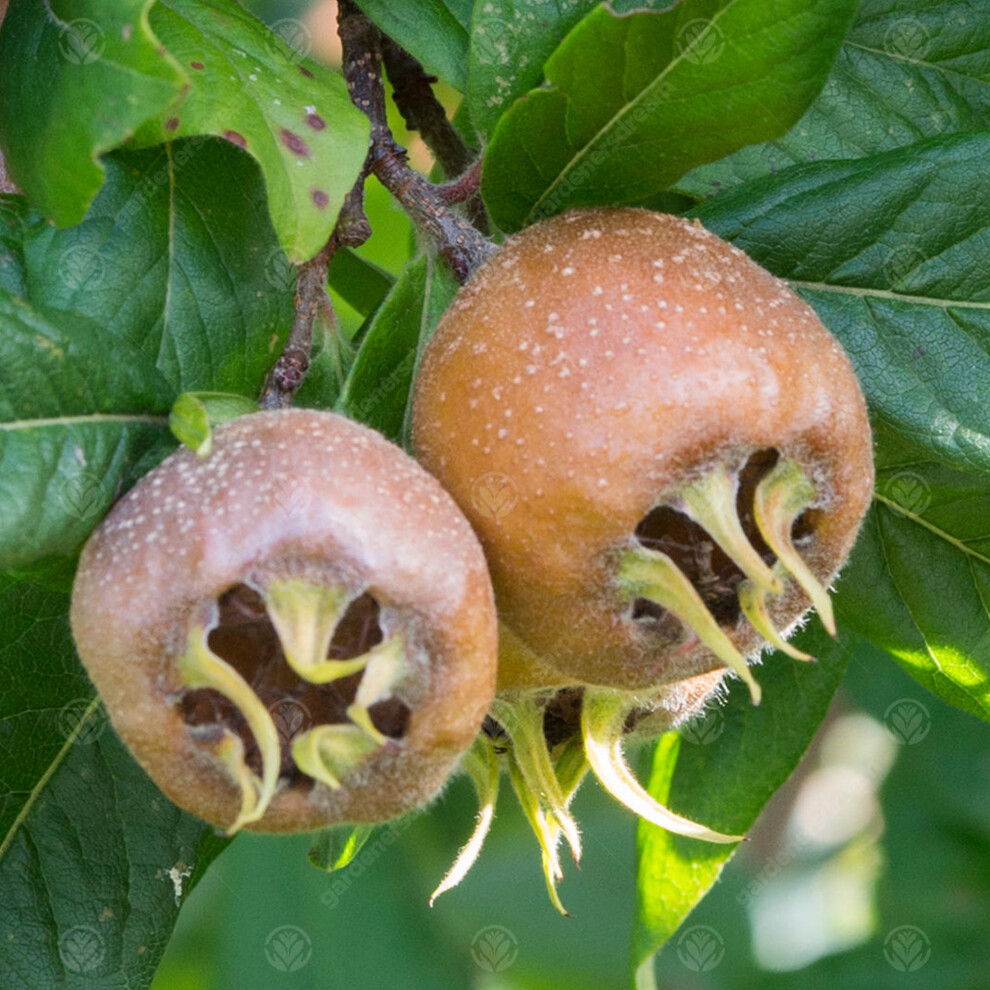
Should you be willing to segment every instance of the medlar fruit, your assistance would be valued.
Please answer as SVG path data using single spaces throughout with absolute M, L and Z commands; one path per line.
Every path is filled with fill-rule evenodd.
M 85 546 L 74 587 L 70 619 L 78 650 L 119 734 L 163 791 L 180 806 L 232 833 L 242 827 L 270 831 L 312 830 L 331 823 L 382 821 L 422 805 L 435 796 L 477 734 L 495 689 L 496 625 L 491 587 L 482 550 L 461 512 L 436 481 L 403 452 L 373 431 L 330 413 L 291 410 L 248 415 L 215 429 L 212 452 L 204 460 L 184 448 L 169 457 L 117 504 Z
M 491 567 L 501 619 L 523 643 L 554 670 L 581 683 L 634 692 L 727 665 L 759 692 L 743 658 L 768 643 L 788 651 L 784 637 L 813 603 L 827 628 L 835 629 L 826 588 L 849 553 L 872 493 L 871 435 L 864 400 L 848 357 L 809 307 L 780 280 L 694 221 L 637 209 L 577 211 L 536 225 L 513 237 L 461 290 L 427 346 L 415 392 L 412 442 L 418 457 L 457 500 L 481 537 Z M 495 475 L 512 493 L 493 507 L 484 497 L 484 482 Z
M 678 832 L 721 842 L 738 841 L 672 814 L 640 787 L 622 757 L 622 742 L 631 733 L 665 731 L 706 704 L 727 667 L 746 682 L 756 704 L 761 692 L 748 664 L 768 645 L 807 661 L 786 639 L 812 605 L 831 633 L 836 631 L 827 590 L 853 545 L 873 492 L 872 441 L 864 398 L 847 355 L 810 308 L 780 280 L 696 222 L 639 209 L 617 208 L 573 212 L 535 225 L 508 240 L 459 293 L 426 347 L 414 394 L 412 439 L 416 455 L 460 504 L 481 538 L 492 572 L 501 625 L 499 692 L 492 714 L 510 739 L 513 780 L 542 845 L 549 889 L 560 876 L 555 844 L 564 835 L 577 857 L 580 841 L 567 804 L 588 763 L 611 793 L 648 820 Z M 576 712 L 568 723 L 584 752 L 546 736 L 556 708 L 567 698 Z

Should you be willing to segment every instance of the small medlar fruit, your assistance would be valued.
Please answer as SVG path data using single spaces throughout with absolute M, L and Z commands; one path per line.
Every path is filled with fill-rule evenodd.
M 232 833 L 242 827 L 268 831 L 310 830 L 340 822 L 379 822 L 420 806 L 435 796 L 478 732 L 495 688 L 496 624 L 491 587 L 482 550 L 461 512 L 436 481 L 403 452 L 373 431 L 330 413 L 291 410 L 248 415 L 215 429 L 212 452 L 203 460 L 184 448 L 169 457 L 118 503 L 86 544 L 73 590 L 71 620 L 77 648 L 119 734 L 163 791 L 180 806 Z
M 417 456 L 455 498 L 477 530 L 489 560 L 500 616 L 499 694 L 492 714 L 511 742 L 510 771 L 544 852 L 544 867 L 555 904 L 556 844 L 563 834 L 577 857 L 581 845 L 567 804 L 588 764 L 613 794 L 651 822 L 719 843 L 739 840 L 672 815 L 639 786 L 622 756 L 626 736 L 668 730 L 705 705 L 728 667 L 744 680 L 757 704 L 761 692 L 748 664 L 768 644 L 802 660 L 812 659 L 786 641 L 811 605 L 832 634 L 836 631 L 827 590 L 852 547 L 873 492 L 872 442 L 865 403 L 850 361 L 812 310 L 780 280 L 696 222 L 639 209 L 617 208 L 573 212 L 530 227 L 507 241 L 459 293 L 426 347 L 414 395 L 412 440 Z M 584 747 L 576 757 L 569 739 L 546 738 L 563 701 L 577 713 L 562 722 Z

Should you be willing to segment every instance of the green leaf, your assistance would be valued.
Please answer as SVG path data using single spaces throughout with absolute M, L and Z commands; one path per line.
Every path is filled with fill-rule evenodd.
M 6 757 L 0 796 L 0 885 L 5 893 L 0 906 L 0 984 L 7 990 L 35 990 L 41 986 L 108 987 L 148 987 L 183 900 L 225 844 L 210 827 L 180 811 L 159 792 L 115 736 L 73 649 L 68 620 L 68 597 L 0 576 L 0 669 L 23 676 L 8 676 L 0 696 L 0 727 Z
M 358 6 L 381 30 L 418 59 L 430 73 L 440 76 L 461 92 L 466 90 L 468 47 L 472 0 L 404 0 L 400 3 L 390 0 L 359 0 Z
M 828 159 L 851 159 L 872 155 L 940 135 L 990 128 L 990 4 L 985 0 L 948 7 L 942 0 L 917 0 L 909 5 L 891 4 L 883 0 L 864 0 L 830 77 L 819 96 L 798 123 L 779 139 L 745 148 L 724 159 L 691 171 L 677 183 L 678 190 L 696 196 L 705 196 L 797 163 Z
M 512 230 L 570 207 L 636 202 L 667 188 L 690 168 L 718 158 L 747 144 L 781 134 L 805 111 L 827 77 L 855 6 L 853 0 L 780 0 L 770 5 L 763 0 L 687 0 L 668 10 L 618 16 L 604 5 L 583 19 L 548 60 L 545 71 L 549 86 L 522 99 L 499 121 L 486 156 L 482 190 L 495 220 L 503 229 Z
M 662 737 L 656 750 L 649 790 L 656 799 L 677 813 L 726 833 L 741 834 L 749 829 L 768 800 L 795 769 L 824 716 L 848 662 L 847 651 L 814 625 L 797 637 L 796 645 L 818 657 L 817 663 L 802 664 L 773 652 L 755 672 L 764 690 L 760 707 L 751 705 L 747 688 L 734 678 L 725 707 L 709 709 L 702 722 L 689 723 L 680 732 Z M 653 956 L 712 887 L 735 848 L 678 836 L 645 822 L 638 823 L 638 891 L 632 962 L 638 990 L 653 988 Z
M 866 521 L 851 562 L 842 579 L 836 602 L 841 622 L 892 655 L 925 688 L 964 711 L 990 721 L 990 540 L 985 523 L 990 514 L 990 480 L 986 474 L 955 469 L 932 459 L 929 453 L 884 429 L 879 434 L 875 505 Z
M 338 405 L 339 411 L 378 430 L 395 442 L 402 442 L 406 424 L 409 393 L 422 350 L 437 323 L 459 288 L 447 266 L 432 256 L 422 256 L 409 264 L 378 311 L 362 343 Z
M 837 600 L 843 621 L 895 657 L 923 685 L 954 705 L 985 718 L 990 714 L 990 550 L 984 539 L 990 484 L 990 267 L 990 203 L 985 194 L 985 163 L 990 152 L 990 134 L 973 134 L 934 139 L 867 159 L 804 165 L 742 185 L 695 210 L 704 223 L 796 287 L 845 347 L 855 365 L 877 427 L 877 497 Z
M 0 565 L 1 570 L 19 569 L 48 558 L 73 556 L 123 487 L 130 484 L 173 446 L 166 423 L 172 392 L 149 358 L 124 341 L 114 342 L 112 360 L 108 360 L 108 340 L 101 328 L 72 314 L 38 310 L 0 290 Z
M 776 274 L 788 280 L 808 300 L 851 356 L 875 417 L 916 443 L 934 459 L 959 468 L 990 472 L 990 268 L 990 199 L 986 194 L 985 164 L 990 153 L 990 133 L 937 138 L 868 159 L 798 166 L 738 188 L 704 203 L 694 212 L 707 227 L 730 240 Z
M 317 835 L 308 857 L 313 866 L 327 873 L 344 868 L 351 863 L 377 829 L 376 825 L 360 825 L 324 829 Z
M 114 153 L 107 161 L 107 181 L 82 224 L 59 232 L 24 211 L 16 235 L 11 238 L 27 303 L 5 297 L 0 316 L 4 331 L 0 342 L 0 567 L 52 581 L 64 581 L 64 567 L 48 576 L 54 562 L 72 557 L 115 498 L 174 447 L 167 425 L 168 411 L 180 391 L 225 391 L 254 397 L 277 354 L 291 318 L 294 272 L 277 243 L 265 208 L 262 182 L 251 158 L 224 142 L 209 138 L 136 153 Z M 5 207 L 22 202 L 5 196 Z
M 302 385 L 295 396 L 294 402 L 296 406 L 319 409 L 333 409 L 339 399 L 355 357 L 354 347 L 344 336 L 338 323 L 325 318 L 323 312 L 318 312 L 313 329 L 313 342 L 310 358 L 310 365 Z
M 498 121 L 515 100 L 542 84 L 544 64 L 571 29 L 598 4 L 599 0 L 571 0 L 535 5 L 529 0 L 477 0 L 471 24 L 468 77 L 468 103 L 472 122 L 479 132 L 490 137 Z
M 184 393 L 177 398 L 169 414 L 169 426 L 176 439 L 202 457 L 208 456 L 212 447 L 212 428 L 241 416 L 258 411 L 259 407 L 255 402 L 242 396 L 228 393 Z
M 369 316 L 379 307 L 394 284 L 396 279 L 391 273 L 362 257 L 350 248 L 340 248 L 335 253 L 329 269 L 328 279 L 330 288 L 334 290 L 362 316 Z
M 78 313 L 100 324 L 113 340 L 124 340 L 152 360 L 177 393 L 184 391 L 222 391 L 257 396 L 269 368 L 280 351 L 291 320 L 295 272 L 278 245 L 267 212 L 263 185 L 253 159 L 224 141 L 200 137 L 141 152 L 118 152 L 107 158 L 107 181 L 84 221 L 74 228 L 58 231 L 39 223 L 27 230 L 24 245 L 27 291 L 30 300 Z
M 98 156 L 120 145 L 149 117 L 165 108 L 181 92 L 182 73 L 152 35 L 146 17 L 153 0 L 53 0 L 12 4 L 0 32 L 0 144 L 12 179 L 44 215 L 62 226 L 79 222 L 103 181 L 103 169 Z
M 23 197 L 11 195 L 0 195 L 0 288 L 16 295 L 25 295 L 24 266 L 22 247 L 23 235 L 28 214 L 27 205 Z
M 283 248 L 295 264 L 313 257 L 328 240 L 345 196 L 357 179 L 367 152 L 370 126 L 367 117 L 351 104 L 344 81 L 339 75 L 310 61 L 303 65 L 298 52 L 232 0 L 159 0 L 150 13 L 151 26 L 189 77 L 189 86 L 181 102 L 164 110 L 137 135 L 138 146 L 154 145 L 172 138 L 207 134 L 227 139 L 257 159 L 264 177 L 272 220 Z

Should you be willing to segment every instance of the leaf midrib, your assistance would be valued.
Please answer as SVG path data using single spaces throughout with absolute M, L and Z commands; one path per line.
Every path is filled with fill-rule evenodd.
M 836 285 L 822 282 L 786 279 L 788 285 L 793 288 L 858 296 L 880 298 L 912 305 L 926 305 L 946 309 L 952 308 L 965 309 L 972 309 L 990 312 L 990 301 L 982 301 L 959 300 L 910 295 L 895 292 L 891 290 Z
M 874 491 L 874 500 L 884 505 L 896 513 L 925 528 L 969 557 L 973 558 L 985 564 L 990 565 L 990 557 L 978 552 L 957 538 L 936 526 L 921 516 L 901 506 L 893 500 Z
M 10 432 L 38 428 L 67 427 L 77 425 L 98 425 L 104 423 L 148 423 L 164 427 L 168 426 L 168 417 L 164 415 L 144 414 L 91 414 L 74 416 L 43 418 L 32 420 L 17 420 L 6 422 L 0 422 L 0 432 Z
M 0 843 L 0 862 L 2 860 L 44 789 L 57 769 L 64 761 L 73 746 L 99 705 L 99 697 L 95 696 L 87 707 L 73 730 L 29 793 L 23 805 Z
M 895 52 L 877 49 L 847 39 L 844 43 L 844 47 L 855 48 L 880 57 L 887 57 L 893 60 L 907 63 L 912 65 L 948 75 L 952 75 L 983 86 L 990 86 L 990 82 L 975 76 L 960 71 L 950 66 L 921 59 L 916 59 L 901 55 Z
M 648 85 L 644 87 L 633 99 L 623 104 L 595 134 L 568 162 L 530 208 L 526 218 L 530 219 L 546 199 L 564 179 L 598 143 L 600 139 L 628 113 L 650 94 L 687 55 L 690 48 L 686 47 L 684 51 L 675 56 Z M 737 4 L 739 0 L 730 1 L 710 19 L 710 26 L 715 26 L 722 16 Z M 670 13 L 669 9 L 664 11 L 638 11 L 635 13 L 654 13 L 660 16 Z M 551 91 L 562 92 L 555 85 Z

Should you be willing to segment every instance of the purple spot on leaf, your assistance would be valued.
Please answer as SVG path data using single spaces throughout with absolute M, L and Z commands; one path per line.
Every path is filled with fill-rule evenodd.
M 306 157 L 310 156 L 311 152 L 305 141 L 299 136 L 286 128 L 280 129 L 280 136 L 282 141 L 291 152 L 296 155 Z
M 300 65 L 298 68 L 301 74 L 308 78 L 314 78 L 313 73 L 305 67 Z
M 175 131 L 179 126 L 180 121 L 178 117 L 172 117 L 165 122 L 164 129 L 167 131 Z
M 204 66 L 202 62 L 196 61 L 189 63 L 193 69 L 198 70 L 204 70 Z
M 325 191 L 317 189 L 311 189 L 311 197 L 313 202 L 318 208 L 323 209 L 329 204 L 329 196 Z
M 326 126 L 325 120 L 318 114 L 314 113 L 310 113 L 305 117 L 305 121 L 313 130 L 320 131 L 324 130 Z
M 242 135 L 240 133 L 233 130 L 226 130 L 223 135 L 224 138 L 242 148 L 247 148 L 247 139 Z

